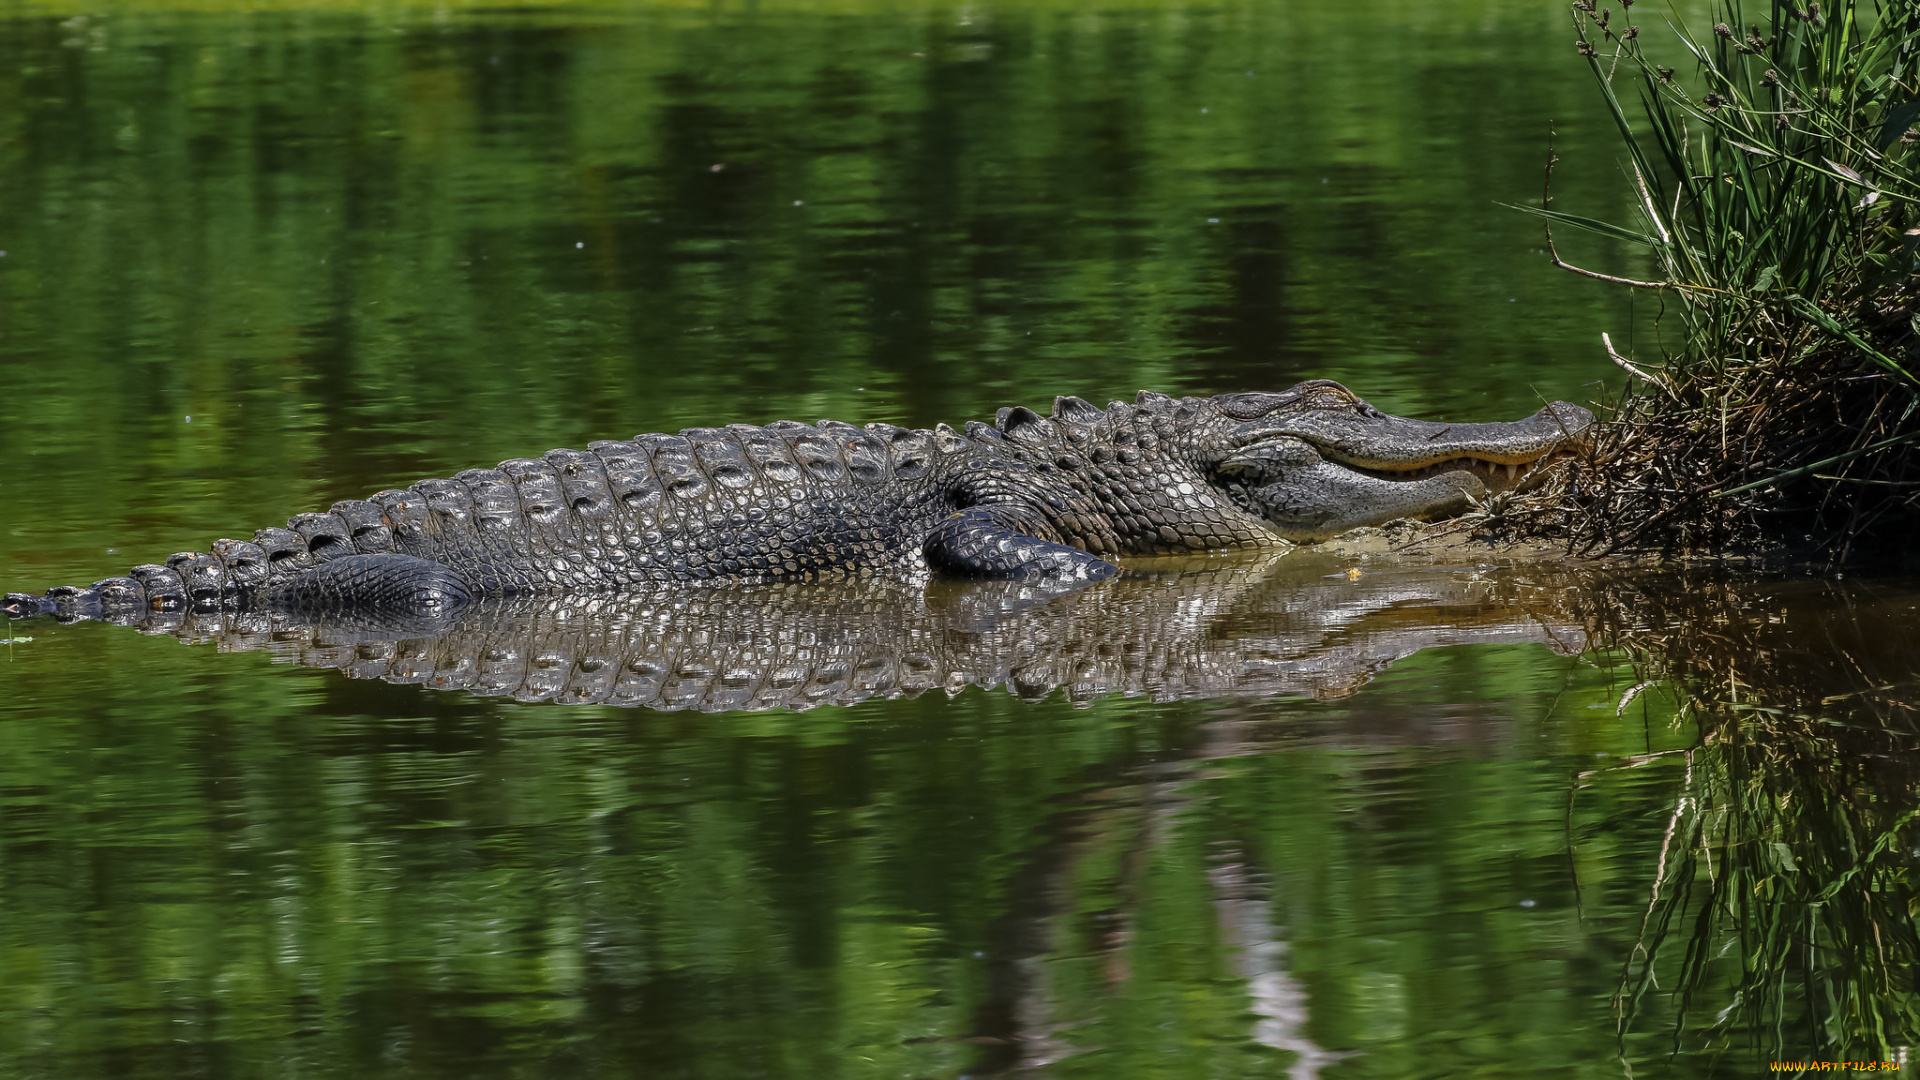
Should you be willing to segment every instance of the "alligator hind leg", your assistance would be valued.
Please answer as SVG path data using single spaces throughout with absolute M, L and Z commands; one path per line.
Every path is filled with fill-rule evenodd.
M 1033 535 L 1048 529 L 1012 504 L 987 504 L 958 511 L 934 527 L 922 546 L 930 567 L 960 576 L 1042 582 L 1094 582 L 1118 575 L 1118 566 L 1091 553 Z
M 386 553 L 337 557 L 266 587 L 264 596 L 270 607 L 300 613 L 354 613 L 437 616 L 455 613 L 473 598 L 473 591 L 464 578 L 442 564 L 414 556 Z

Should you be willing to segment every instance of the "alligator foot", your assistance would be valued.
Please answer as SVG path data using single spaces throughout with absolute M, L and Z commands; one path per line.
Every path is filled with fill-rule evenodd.
M 951 515 L 932 530 L 922 548 L 930 566 L 962 576 L 1036 582 L 1065 582 L 1092 583 L 1118 575 L 1119 567 L 1086 551 L 1031 535 L 1038 527 L 1021 519 L 1021 510 L 1010 505 L 974 506 Z

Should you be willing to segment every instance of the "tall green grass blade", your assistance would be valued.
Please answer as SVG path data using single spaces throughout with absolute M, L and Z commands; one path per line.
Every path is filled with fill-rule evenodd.
M 1880 148 L 1885 149 L 1902 136 L 1920 115 L 1920 97 L 1917 97 L 1889 111 L 1886 119 L 1882 125 L 1876 142 Z
M 1920 432 L 1909 432 L 1771 476 L 1766 479 L 1717 492 L 1712 497 L 1717 499 L 1756 490 L 1815 473 L 1820 470 L 1874 453 L 1907 443 L 1920 442 Z
M 1599 235 L 1649 248 L 1658 246 L 1662 243 L 1659 238 L 1598 219 L 1549 209 L 1516 204 L 1498 203 L 1499 205 Z
M 1787 298 L 1789 304 L 1803 316 L 1850 343 L 1880 366 L 1905 379 L 1913 382 L 1913 376 L 1901 365 L 1872 346 L 1852 330 L 1844 326 L 1823 310 L 1799 296 L 1792 296 Z

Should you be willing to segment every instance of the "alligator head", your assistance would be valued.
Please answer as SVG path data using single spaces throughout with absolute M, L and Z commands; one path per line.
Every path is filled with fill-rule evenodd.
M 1382 413 L 1336 382 L 1315 379 L 1280 393 L 1238 393 L 1214 398 L 1230 432 L 1225 452 L 1210 462 L 1214 483 L 1243 509 L 1263 519 L 1285 538 L 1308 543 L 1359 527 L 1410 517 L 1428 519 L 1456 514 L 1492 494 L 1521 487 L 1536 478 L 1544 461 L 1581 449 L 1595 419 L 1587 409 L 1555 401 L 1525 420 L 1508 423 L 1449 424 L 1408 419 Z

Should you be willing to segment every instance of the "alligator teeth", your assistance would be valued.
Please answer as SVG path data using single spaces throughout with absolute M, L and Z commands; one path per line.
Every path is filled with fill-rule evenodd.
M 1508 463 L 1505 467 L 1507 477 L 1510 482 L 1516 478 L 1519 470 L 1519 465 L 1512 463 Z

